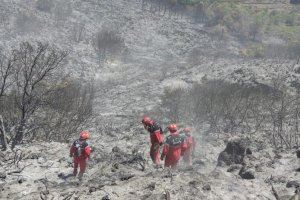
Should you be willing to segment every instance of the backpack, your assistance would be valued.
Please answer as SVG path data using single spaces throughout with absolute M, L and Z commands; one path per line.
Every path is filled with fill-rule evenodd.
M 169 145 L 175 147 L 173 146 L 178 146 L 182 144 L 184 142 L 184 138 L 180 135 L 176 135 L 178 136 L 168 136 L 166 140 L 166 143 Z
M 148 127 L 148 131 L 151 133 L 155 132 L 155 131 L 159 130 L 162 135 L 163 133 L 161 126 L 157 123 L 155 121 L 154 124 Z
M 73 145 L 75 148 L 76 149 L 74 154 L 76 155 L 74 156 L 80 156 L 85 149 L 85 147 L 89 146 L 88 145 L 86 141 L 84 141 L 76 140 Z

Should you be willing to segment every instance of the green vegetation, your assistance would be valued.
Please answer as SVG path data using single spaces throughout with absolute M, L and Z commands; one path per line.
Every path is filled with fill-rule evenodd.
M 300 48 L 300 15 L 299 8 L 291 6 L 288 8 L 283 8 L 283 5 L 269 4 L 249 4 L 234 0 L 225 1 L 217 0 L 206 0 L 202 1 L 198 0 L 173 0 L 172 2 L 180 3 L 190 10 L 194 11 L 196 17 L 205 17 L 205 24 L 212 32 L 216 31 L 215 35 L 218 35 L 220 31 L 220 27 L 222 27 L 222 38 L 227 38 L 227 35 L 233 36 L 239 39 L 245 44 L 246 54 L 251 57 L 263 56 L 267 46 L 262 42 L 269 37 L 279 38 L 286 42 L 282 49 L 288 50 L 290 48 L 295 50 Z

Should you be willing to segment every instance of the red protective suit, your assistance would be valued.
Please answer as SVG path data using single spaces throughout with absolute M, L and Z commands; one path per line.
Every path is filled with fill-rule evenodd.
M 73 162 L 74 166 L 73 175 L 76 176 L 78 171 L 78 165 L 80 169 L 79 175 L 80 177 L 78 178 L 81 178 L 86 169 L 88 159 L 89 159 L 91 151 L 91 148 L 90 148 L 85 140 L 75 140 L 73 144 L 70 149 L 70 156 L 74 157 L 73 158 Z M 80 148 L 80 150 L 77 149 Z M 78 152 L 79 151 L 81 152 Z
M 162 158 L 165 156 L 165 167 L 167 167 L 176 168 L 181 155 L 181 151 L 185 151 L 187 149 L 187 145 L 184 141 L 184 138 L 177 133 L 179 132 L 174 132 L 176 133 L 171 133 L 171 135 L 167 137 L 166 142 L 163 149 Z
M 185 135 L 186 139 L 185 137 L 185 142 L 187 147 L 185 151 L 181 152 L 183 153 L 183 160 L 186 164 L 191 165 L 192 165 L 192 155 L 195 148 L 195 141 L 194 139 L 190 134 L 186 133 Z
M 160 130 L 158 130 L 150 134 L 151 145 L 150 150 L 150 156 L 154 164 L 159 165 L 160 163 L 160 145 L 162 144 L 163 140 L 164 139 L 162 134 L 161 134 Z

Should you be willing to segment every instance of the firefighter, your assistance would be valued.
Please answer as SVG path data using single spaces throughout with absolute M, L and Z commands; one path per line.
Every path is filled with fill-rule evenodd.
M 194 153 L 196 144 L 195 141 L 194 137 L 190 134 L 190 128 L 185 128 L 184 127 L 183 132 L 185 139 L 185 141 L 187 148 L 186 150 L 182 152 L 183 158 L 184 163 L 188 165 L 192 165 L 192 157 Z
M 160 163 L 160 147 L 163 143 L 164 138 L 163 135 L 162 128 L 155 122 L 150 118 L 146 116 L 146 117 L 143 118 L 142 123 L 143 124 L 145 129 L 150 133 L 150 139 L 151 143 L 150 152 L 150 156 L 154 164 L 159 165 Z
M 85 173 L 87 165 L 87 163 L 90 157 L 91 152 L 91 148 L 88 144 L 87 141 L 89 138 L 89 132 L 87 131 L 82 131 L 80 134 L 80 135 L 79 139 L 75 140 L 72 145 L 70 149 L 70 157 L 73 157 L 73 164 L 74 168 L 73 172 L 73 176 L 77 176 L 78 169 L 78 165 L 80 169 L 78 176 L 78 180 L 82 180 L 83 174 Z
M 166 139 L 166 141 L 163 148 L 163 152 L 161 158 L 162 161 L 165 157 L 165 167 L 171 167 L 169 168 L 174 169 L 176 168 L 181 155 L 181 152 L 186 150 L 187 147 L 183 137 L 179 134 L 178 129 L 176 124 L 170 124 L 168 127 L 169 132 L 170 130 L 170 134 Z

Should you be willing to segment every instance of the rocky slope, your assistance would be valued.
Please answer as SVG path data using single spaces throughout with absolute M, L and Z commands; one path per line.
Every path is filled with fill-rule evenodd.
M 228 173 L 229 166 L 216 167 L 219 154 L 225 147 L 228 136 L 216 137 L 213 133 L 204 135 L 207 130 L 201 130 L 201 134 L 196 131 L 193 133 L 199 142 L 195 160 L 195 164 L 192 168 L 181 165 L 180 170 L 173 172 L 152 167 L 148 152 L 148 136 L 139 124 L 139 117 L 145 112 L 151 111 L 160 101 L 160 95 L 166 86 L 173 85 L 179 81 L 189 84 L 201 81 L 203 77 L 215 77 L 235 81 L 252 82 L 254 77 L 256 82 L 268 83 L 274 74 L 284 69 L 290 76 L 289 82 L 299 79 L 297 73 L 293 70 L 296 66 L 294 61 L 254 60 L 238 59 L 231 55 L 237 54 L 239 45 L 233 40 L 226 43 L 214 40 L 205 31 L 202 24 L 196 23 L 186 15 L 181 17 L 150 11 L 150 5 L 142 6 L 142 0 L 95 0 L 55 1 L 50 11 L 38 11 L 35 0 L 3 0 L 1 4 L 0 46 L 2 50 L 12 49 L 22 41 L 40 41 L 52 43 L 70 52 L 66 66 L 68 72 L 85 80 L 94 79 L 97 92 L 95 107 L 95 117 L 88 128 L 92 132 L 91 142 L 94 150 L 88 171 L 82 183 L 72 177 L 65 177 L 72 171 L 67 144 L 36 142 L 19 146 L 15 152 L 0 153 L 0 199 L 156 199 L 275 199 L 271 189 L 271 182 L 280 196 L 292 196 L 295 191 L 294 187 L 285 187 L 289 181 L 300 181 L 299 172 L 295 171 L 300 165 L 294 153 L 290 151 L 275 152 L 266 145 L 263 150 L 255 145 L 251 146 L 253 154 L 245 157 L 245 162 L 255 175 L 255 179 L 246 180 L 239 176 L 240 165 Z M 104 26 L 113 29 L 123 37 L 128 53 L 125 58 L 112 59 L 99 67 L 98 57 L 93 47 L 93 38 Z M 78 28 L 84 24 L 82 36 L 78 38 Z

